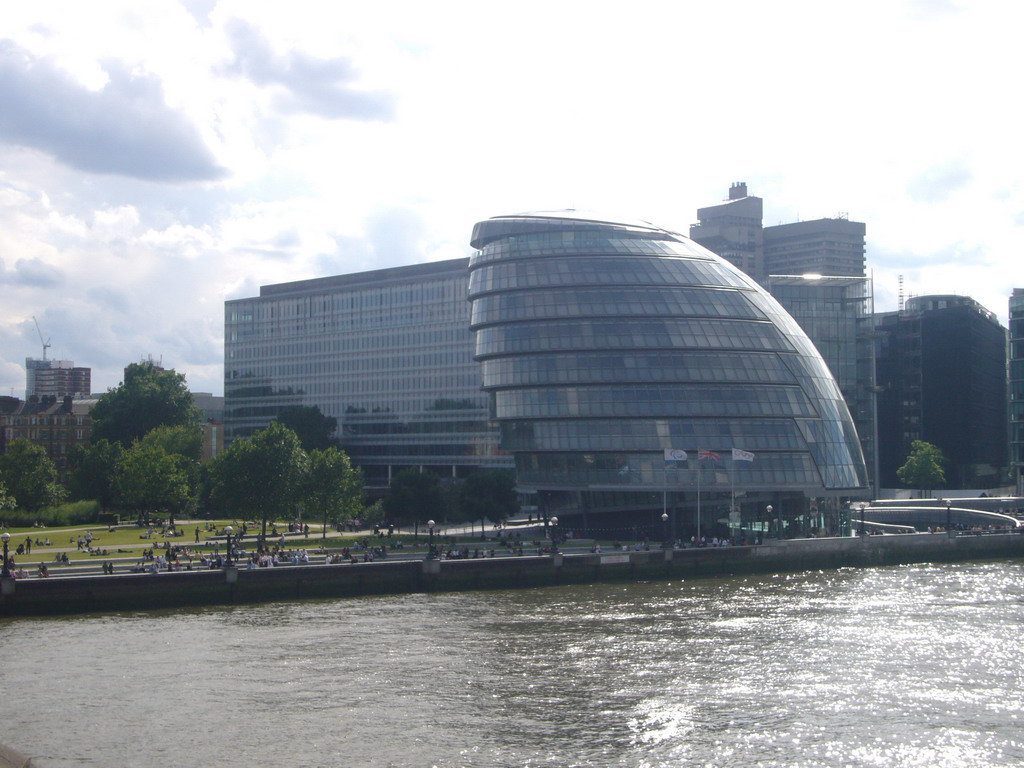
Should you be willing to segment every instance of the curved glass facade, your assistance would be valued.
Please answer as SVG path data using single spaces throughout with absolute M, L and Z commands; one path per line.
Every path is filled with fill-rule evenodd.
M 576 500 L 606 491 L 628 506 L 628 492 L 689 491 L 760 493 L 799 492 L 805 497 L 849 495 L 867 487 L 865 467 L 856 433 L 842 395 L 820 355 L 794 321 L 765 290 L 732 265 L 684 237 L 646 224 L 596 220 L 570 212 L 496 217 L 476 224 L 471 242 L 477 253 L 470 259 L 469 295 L 476 356 L 502 432 L 502 448 L 515 454 L 519 487 L 526 492 L 575 494 Z M 665 461 L 668 449 L 686 450 L 687 461 Z M 754 459 L 733 461 L 732 449 L 750 453 Z M 698 459 L 698 451 L 713 452 L 718 458 Z

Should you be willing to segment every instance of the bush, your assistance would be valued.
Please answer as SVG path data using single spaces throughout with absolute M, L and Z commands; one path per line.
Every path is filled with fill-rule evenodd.
M 99 522 L 101 510 L 99 502 L 95 501 L 77 501 L 50 507 L 45 507 L 36 512 L 30 512 L 23 510 L 12 510 L 1 513 L 4 522 L 9 527 L 31 527 L 38 523 L 49 527 L 82 524 L 91 524 Z

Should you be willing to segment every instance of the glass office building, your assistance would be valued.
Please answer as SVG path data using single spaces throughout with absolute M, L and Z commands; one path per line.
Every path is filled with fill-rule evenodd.
M 225 432 L 228 440 L 248 436 L 268 425 L 283 407 L 295 405 L 315 406 L 338 421 L 342 446 L 366 474 L 368 487 L 386 487 L 394 473 L 406 467 L 424 467 L 446 478 L 461 478 L 477 467 L 511 467 L 511 459 L 497 450 L 497 429 L 490 421 L 488 398 L 481 390 L 480 367 L 474 360 L 467 299 L 467 258 L 260 287 L 260 297 L 228 301 L 225 305 Z
M 873 295 L 871 277 L 839 277 L 808 274 L 804 275 L 770 275 L 767 280 L 768 290 L 806 333 L 829 367 L 846 401 L 859 436 L 870 479 L 877 478 L 877 455 L 876 398 Z M 872 481 L 873 496 L 878 497 L 877 486 Z
M 514 454 L 519 488 L 534 495 L 540 514 L 597 516 L 634 509 L 641 519 L 671 506 L 674 532 L 687 533 L 699 524 L 702 503 L 710 531 L 723 517 L 734 528 L 761 515 L 768 502 L 805 528 L 826 527 L 811 515 L 818 503 L 864 493 L 868 481 L 855 427 L 837 384 L 808 337 L 770 294 L 736 267 L 685 237 L 644 223 L 591 219 L 567 212 L 503 216 L 480 222 L 472 230 L 469 293 L 477 359 L 501 429 L 501 446 Z

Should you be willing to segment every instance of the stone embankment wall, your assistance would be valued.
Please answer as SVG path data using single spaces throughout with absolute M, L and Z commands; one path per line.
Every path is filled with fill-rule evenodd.
M 0 616 L 93 612 L 258 602 L 262 601 L 458 590 L 520 588 L 569 583 L 703 577 L 841 567 L 1024 556 L 1024 534 L 979 535 L 911 534 L 903 535 L 781 541 L 758 546 L 698 549 L 634 551 L 458 560 L 406 560 L 340 565 L 291 566 L 250 570 L 230 569 L 167 573 L 18 580 L 4 579 L 0 602 Z

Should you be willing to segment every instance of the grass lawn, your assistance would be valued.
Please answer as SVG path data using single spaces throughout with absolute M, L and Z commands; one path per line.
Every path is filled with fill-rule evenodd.
M 223 551 L 224 541 L 223 526 L 232 525 L 237 535 L 239 528 L 235 520 L 203 520 L 179 523 L 177 529 L 185 534 L 181 536 L 164 536 L 160 527 L 149 529 L 132 524 L 124 524 L 116 526 L 98 525 L 39 528 L 10 528 L 9 553 L 19 567 L 27 570 L 41 562 L 51 564 L 59 553 L 66 553 L 71 563 L 83 564 L 118 558 L 141 558 L 143 551 L 153 548 L 155 554 L 159 554 L 165 544 L 185 546 L 196 552 L 212 552 L 216 544 Z M 285 546 L 290 549 L 298 548 L 317 549 L 323 542 L 323 525 L 311 525 L 308 538 L 299 534 L 285 535 Z M 327 545 L 333 549 L 352 545 L 356 540 L 366 538 L 366 533 L 339 533 L 330 528 L 327 533 Z M 92 550 L 105 551 L 105 554 L 92 554 L 77 547 L 78 537 L 85 538 L 87 533 L 92 533 Z M 255 547 L 255 536 L 261 528 L 251 525 L 241 546 L 250 550 Z M 27 537 L 32 539 L 31 554 L 17 555 L 17 546 L 24 544 Z M 391 542 L 403 540 L 405 547 L 416 549 L 411 536 L 396 536 Z M 271 545 L 277 541 L 271 535 L 274 525 L 268 522 L 267 533 L 268 541 Z M 287 523 L 277 523 L 278 533 L 287 532 Z M 373 546 L 379 546 L 382 541 L 370 536 Z M 425 547 L 425 536 L 420 536 L 420 547 Z M 199 528 L 199 544 L 195 538 L 195 528 Z M 152 535 L 145 539 L 151 529 Z

